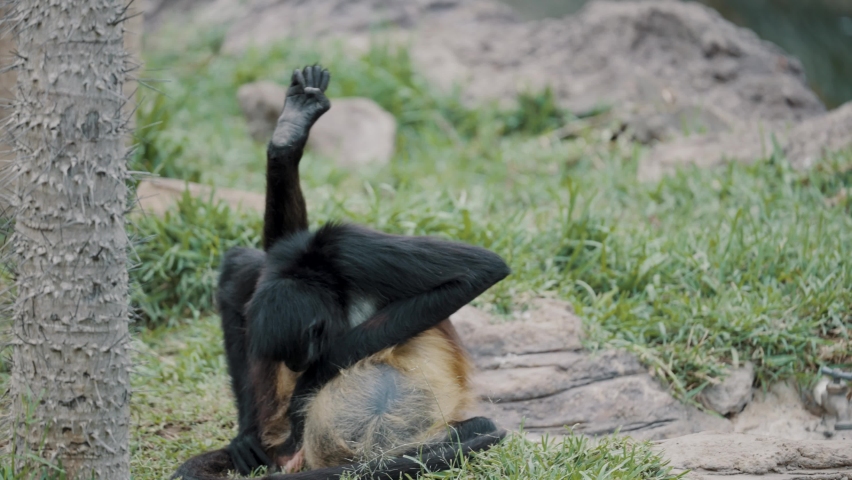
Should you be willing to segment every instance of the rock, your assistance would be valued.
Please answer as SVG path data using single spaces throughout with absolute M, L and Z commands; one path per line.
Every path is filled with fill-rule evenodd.
M 754 381 L 754 366 L 749 361 L 744 366 L 729 372 L 728 376 L 718 384 L 707 387 L 699 394 L 698 400 L 707 408 L 723 415 L 727 415 L 740 413 L 752 399 L 752 388 Z
M 826 153 L 852 147 L 852 102 L 848 102 L 828 113 L 802 122 L 793 129 L 784 148 L 784 152 L 793 167 L 799 169 L 805 169 L 810 167 L 822 156 Z
M 263 215 L 265 208 L 265 195 L 258 193 L 225 188 L 214 189 L 208 186 L 176 179 L 160 178 L 142 180 L 137 187 L 138 204 L 135 209 L 137 213 L 160 215 L 177 203 L 185 190 L 189 190 L 190 194 L 195 197 L 209 198 L 212 191 L 215 202 L 221 200 L 234 209 L 242 209 L 253 210 Z
M 338 165 L 346 167 L 356 167 L 371 164 L 388 164 L 394 152 L 397 125 L 394 117 L 375 102 L 366 98 L 332 98 L 332 108 L 322 116 L 312 128 L 308 139 L 307 148 L 320 154 L 335 159 Z M 243 85 L 238 89 L 237 96 L 240 107 L 247 121 L 251 136 L 257 141 L 265 142 L 270 139 L 284 104 L 286 88 L 273 82 L 261 81 Z
M 750 163 L 769 156 L 773 153 L 773 138 L 794 169 L 807 169 L 825 153 L 852 147 L 852 101 L 830 112 L 803 121 L 792 127 L 777 126 L 760 129 L 752 127 L 736 132 L 718 133 L 685 138 L 654 146 L 641 161 L 638 172 L 639 178 L 644 181 L 657 181 L 665 175 L 673 172 L 679 167 L 690 165 L 707 168 L 719 166 L 731 161 Z
M 470 306 L 463 307 L 452 317 L 453 323 L 461 336 L 466 338 L 465 345 L 476 358 L 514 354 L 525 354 L 578 350 L 582 349 L 581 342 L 582 321 L 573 313 L 572 307 L 567 303 L 541 299 L 537 301 L 533 312 L 524 312 L 518 321 L 511 321 L 493 324 L 488 315 Z
M 135 1 L 140 3 L 140 8 L 145 11 L 144 23 L 146 32 L 152 32 L 166 25 L 184 30 L 191 24 L 207 27 L 224 25 L 242 18 L 264 0 L 257 1 L 229 0 L 140 0 Z M 156 37 L 149 36 L 146 40 L 157 41 Z
M 728 478 L 745 478 L 740 475 L 759 475 L 774 479 L 802 478 L 839 479 L 852 477 L 852 440 L 794 440 L 756 435 L 709 432 L 703 432 L 657 442 L 654 448 L 670 461 L 673 468 L 679 471 L 690 469 L 696 478 L 711 476 L 724 476 Z
M 634 355 L 616 350 L 589 352 L 582 349 L 582 323 L 569 305 L 561 301 L 538 299 L 530 310 L 517 315 L 514 321 L 496 322 L 483 312 L 471 307 L 465 307 L 452 317 L 453 323 L 479 369 L 475 381 L 482 400 L 479 413 L 497 419 L 503 427 L 517 428 L 523 423 L 525 432 L 537 435 L 566 433 L 565 426 L 574 427 L 576 431 L 591 435 L 608 434 L 620 429 L 634 437 L 646 439 L 665 438 L 709 429 L 732 430 L 730 421 L 702 413 L 677 401 L 651 376 Z
M 278 118 L 281 113 L 286 95 L 286 88 L 276 83 L 268 81 L 260 81 L 241 85 L 237 92 L 237 97 L 240 108 L 247 122 L 249 133 L 256 142 L 268 142 L 274 131 Z
M 318 120 L 311 130 L 307 145 L 311 150 L 335 160 L 340 167 L 357 167 L 372 164 L 384 165 L 389 163 L 394 153 L 397 125 L 395 117 L 369 98 L 334 98 L 331 109 Z
M 562 106 L 582 112 L 602 103 L 612 104 L 617 117 L 641 126 L 637 137 L 653 140 L 679 137 L 685 132 L 678 121 L 684 111 L 700 111 L 688 129 L 707 132 L 736 131 L 757 123 L 788 124 L 818 115 L 826 109 L 807 86 L 800 63 L 748 30 L 734 26 L 711 9 L 694 2 L 652 1 L 597 1 L 588 3 L 578 14 L 560 19 L 522 21 L 509 7 L 489 0 L 317 0 L 297 3 L 287 0 L 218 0 L 207 5 L 196 0 L 175 1 L 176 9 L 198 4 L 194 14 L 202 19 L 226 10 L 234 21 L 227 32 L 222 49 L 237 54 L 254 45 L 265 47 L 287 38 L 308 38 L 313 42 L 340 39 L 345 47 L 361 51 L 371 38 L 411 45 L 411 54 L 420 72 L 444 88 L 460 83 L 468 100 L 511 100 L 521 91 L 551 86 Z M 226 9 L 228 3 L 242 5 L 241 9 Z M 373 36 L 378 27 L 386 27 L 383 34 Z M 165 15 L 158 6 L 157 17 Z
M 588 3 L 580 13 L 563 19 L 501 25 L 494 22 L 469 28 L 476 40 L 463 35 L 450 36 L 443 42 L 468 69 L 468 92 L 478 98 L 498 98 L 513 95 L 520 88 L 550 85 L 564 106 L 576 111 L 585 111 L 600 103 L 611 103 L 620 118 L 652 117 L 661 114 L 676 117 L 683 109 L 700 108 L 709 119 L 706 125 L 695 125 L 715 131 L 719 120 L 730 130 L 759 121 L 778 123 L 793 122 L 821 113 L 825 108 L 807 85 L 799 62 L 787 56 L 778 48 L 757 38 L 752 32 L 732 25 L 712 10 L 696 3 L 663 1 L 625 2 L 596 1 Z M 673 123 L 662 136 L 682 134 L 681 128 Z M 424 67 L 424 73 L 443 78 L 447 73 Z M 430 40 L 436 41 L 441 32 L 431 32 Z
M 454 3 L 422 0 L 314 0 L 307 2 L 249 0 L 248 14 L 239 19 L 228 31 L 222 47 L 223 51 L 229 53 L 240 53 L 253 46 L 265 47 L 285 39 L 299 37 L 317 39 L 333 36 L 346 38 L 386 26 L 409 27 L 413 25 L 425 10 L 429 9 L 431 4 Z
M 499 399 L 485 395 L 487 403 L 482 408 L 486 416 L 497 419 L 503 427 L 517 428 L 523 423 L 524 431 L 557 434 L 566 432 L 565 427 L 572 427 L 576 432 L 591 435 L 605 435 L 619 431 L 638 439 L 652 439 L 669 438 L 700 431 L 706 428 L 730 430 L 730 426 L 722 419 L 714 419 L 684 406 L 673 398 L 647 373 L 635 374 L 596 380 L 590 383 L 538 391 L 522 381 L 513 383 L 517 391 L 507 398 Z M 536 393 L 539 397 L 524 398 L 521 392 Z M 494 386 L 503 380 L 492 376 L 489 380 Z M 586 366 L 594 368 L 600 364 L 594 363 Z M 519 376 L 527 372 L 517 372 Z M 611 360 L 605 357 L 601 360 Z

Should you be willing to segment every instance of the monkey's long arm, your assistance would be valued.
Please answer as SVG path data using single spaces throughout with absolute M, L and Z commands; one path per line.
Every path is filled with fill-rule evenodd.
M 305 201 L 300 187 L 299 164 L 311 128 L 318 118 L 330 108 L 330 103 L 324 94 L 330 79 L 330 73 L 317 65 L 300 70 L 295 70 L 287 93 L 284 107 L 267 150 L 267 186 L 264 225 L 263 247 L 266 251 L 279 239 L 291 233 L 308 229 L 308 221 Z
M 405 237 L 380 233 L 353 226 L 342 239 L 338 261 L 344 276 L 367 295 L 384 299 L 378 311 L 362 324 L 355 327 L 325 353 L 325 368 L 345 369 L 362 359 L 405 341 L 438 324 L 509 274 L 510 268 L 499 255 L 480 247 L 428 237 Z
M 305 395 L 317 390 L 343 370 L 359 361 L 384 349 L 401 343 L 436 325 L 508 275 L 510 270 L 506 263 L 495 253 L 479 247 L 425 237 L 405 237 L 388 235 L 352 226 L 346 226 L 338 229 L 337 266 L 350 285 L 357 287 L 365 296 L 384 300 L 380 309 L 367 320 L 335 340 L 299 379 L 290 404 L 291 436 L 283 450 L 289 454 L 300 444 L 304 421 L 304 403 Z

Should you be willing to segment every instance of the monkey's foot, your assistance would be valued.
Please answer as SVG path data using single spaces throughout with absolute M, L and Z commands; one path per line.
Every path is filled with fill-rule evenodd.
M 330 81 L 330 72 L 318 65 L 314 65 L 294 70 L 290 85 L 287 91 L 284 108 L 278 120 L 276 128 L 272 138 L 272 143 L 277 146 L 287 146 L 306 141 L 310 129 L 320 116 L 330 109 L 331 105 L 324 93 Z
M 301 449 L 288 459 L 279 459 L 280 462 L 286 460 L 283 467 L 283 473 L 292 473 L 300 471 L 304 466 L 304 456 L 303 449 Z

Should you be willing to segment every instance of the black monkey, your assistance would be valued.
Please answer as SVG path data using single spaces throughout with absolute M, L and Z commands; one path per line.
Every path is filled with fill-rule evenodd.
M 304 451 L 305 459 L 313 471 L 269 478 L 330 478 L 358 468 L 368 468 L 372 477 L 397 478 L 404 473 L 416 475 L 422 467 L 411 459 L 376 460 L 376 454 L 424 454 L 423 461 L 429 468 L 445 468 L 457 455 L 487 448 L 505 435 L 490 420 L 478 417 L 466 420 L 460 416 L 473 399 L 468 382 L 470 365 L 447 318 L 510 272 L 500 256 L 478 247 L 431 238 L 390 235 L 350 225 L 330 224 L 310 233 L 307 229 L 307 213 L 299 182 L 298 167 L 311 125 L 331 106 L 324 93 L 330 78 L 329 72 L 316 66 L 294 71 L 282 113 L 267 152 L 267 187 L 263 251 L 238 248 L 228 252 L 223 262 L 217 296 L 222 321 L 228 365 L 239 414 L 239 433 L 226 449 L 198 456 L 185 463 L 174 476 L 189 479 L 222 478 L 215 474 L 234 466 L 243 475 L 262 465 L 272 466 Z M 361 467 L 347 463 L 365 461 Z

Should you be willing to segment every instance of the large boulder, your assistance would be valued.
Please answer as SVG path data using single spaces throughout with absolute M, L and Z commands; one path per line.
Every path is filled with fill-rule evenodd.
M 336 98 L 332 100 L 332 108 L 318 120 L 312 129 L 306 146 L 311 150 L 335 160 L 337 164 L 346 167 L 357 167 L 373 164 L 384 165 L 389 163 L 394 153 L 397 128 L 396 118 L 371 99 L 354 97 L 352 98 Z
M 751 31 L 734 26 L 714 11 L 699 4 L 667 1 L 623 2 L 598 1 L 589 3 L 579 14 L 564 19 L 522 23 L 490 22 L 469 23 L 473 34 L 441 36 L 441 31 L 427 33 L 430 43 L 441 45 L 468 68 L 469 92 L 479 97 L 496 98 L 514 94 L 519 88 L 550 85 L 565 106 L 580 112 L 601 103 L 612 103 L 619 114 L 626 118 L 679 113 L 685 108 L 697 109 L 696 115 L 709 117 L 708 128 L 716 128 L 717 119 L 732 127 L 755 122 L 794 122 L 820 113 L 825 110 L 816 96 L 807 86 L 800 63 L 773 45 L 761 40 Z M 446 73 L 425 67 L 424 71 L 443 78 Z
M 274 82 L 268 81 L 259 81 L 241 85 L 237 92 L 237 99 L 248 126 L 249 133 L 255 141 L 266 143 L 270 140 L 275 128 L 277 120 L 283 108 L 286 95 L 286 88 Z

